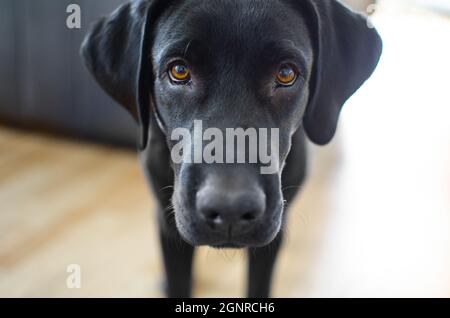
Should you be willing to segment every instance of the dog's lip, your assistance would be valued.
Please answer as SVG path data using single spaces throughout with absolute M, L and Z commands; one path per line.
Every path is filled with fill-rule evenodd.
M 213 244 L 211 247 L 219 249 L 238 249 L 245 248 L 246 246 L 241 244 L 235 243 L 231 243 L 231 242 L 229 243 L 217 244 Z

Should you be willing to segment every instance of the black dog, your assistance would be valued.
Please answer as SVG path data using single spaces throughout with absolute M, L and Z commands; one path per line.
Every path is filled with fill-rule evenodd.
M 140 125 L 142 163 L 159 204 L 160 235 L 169 297 L 188 297 L 191 293 L 191 268 L 194 246 L 249 248 L 249 266 L 248 297 L 269 297 L 273 267 L 282 240 L 287 208 L 304 179 L 306 166 L 305 135 L 315 144 L 326 145 L 334 136 L 341 107 L 373 72 L 381 54 L 381 40 L 376 31 L 368 26 L 366 19 L 334 0 L 151 0 L 126 3 L 109 16 L 97 22 L 83 44 L 82 54 L 89 69 L 106 92 L 131 112 Z M 211 164 L 173 163 L 170 152 L 176 143 L 170 138 L 173 131 L 181 127 L 193 130 L 194 120 L 202 120 L 204 128 L 215 127 L 223 132 L 228 127 L 279 128 L 279 153 L 277 159 L 277 173 L 264 175 L 260 173 L 261 162 L 249 164 Z

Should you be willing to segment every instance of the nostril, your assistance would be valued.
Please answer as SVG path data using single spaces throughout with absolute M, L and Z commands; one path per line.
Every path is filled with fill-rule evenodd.
M 258 214 L 253 211 L 249 211 L 249 212 L 244 213 L 241 217 L 242 220 L 247 221 L 252 221 L 256 219 L 256 215 Z
M 210 221 L 216 222 L 220 221 L 221 217 L 220 218 L 220 213 L 214 210 L 208 210 L 204 212 L 204 214 L 207 220 Z

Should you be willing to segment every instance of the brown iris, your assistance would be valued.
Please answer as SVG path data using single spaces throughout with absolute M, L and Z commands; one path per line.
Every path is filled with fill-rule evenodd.
M 179 63 L 175 63 L 177 64 L 172 65 L 170 69 L 169 74 L 172 80 L 176 82 L 185 82 L 189 80 L 190 78 L 190 72 L 187 66 L 183 64 Z
M 295 81 L 297 77 L 296 71 L 290 66 L 288 65 L 283 65 L 279 70 L 276 77 L 278 83 L 284 86 L 288 86 L 292 85 Z

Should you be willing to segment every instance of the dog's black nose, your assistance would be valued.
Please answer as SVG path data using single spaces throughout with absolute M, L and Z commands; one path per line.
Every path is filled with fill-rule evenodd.
M 209 185 L 202 188 L 198 191 L 196 204 L 197 210 L 200 214 L 203 220 L 211 227 L 219 231 L 226 231 L 230 235 L 237 235 L 245 232 L 258 222 L 263 215 L 266 207 L 266 198 L 264 193 L 260 188 L 256 187 L 252 189 L 238 189 L 222 188 L 218 186 Z

